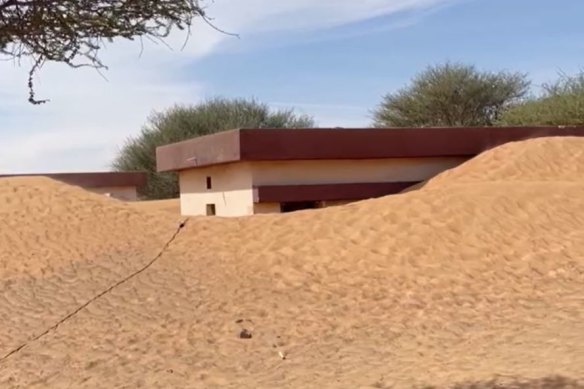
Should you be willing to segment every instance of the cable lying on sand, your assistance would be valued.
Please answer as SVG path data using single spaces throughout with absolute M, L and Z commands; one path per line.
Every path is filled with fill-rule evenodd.
M 143 272 L 152 266 L 164 253 L 176 238 L 180 232 L 186 225 L 188 219 L 185 219 L 180 222 L 176 230 L 171 237 L 165 244 L 155 257 L 153 257 L 146 265 L 117 282 L 93 297 L 70 313 L 61 319 L 56 323 L 41 333 L 37 335 L 13 349 L 0 358 L 0 362 L 2 362 L 22 349 L 32 342 L 40 339 L 51 332 L 57 329 L 62 324 L 73 317 L 92 303 Z

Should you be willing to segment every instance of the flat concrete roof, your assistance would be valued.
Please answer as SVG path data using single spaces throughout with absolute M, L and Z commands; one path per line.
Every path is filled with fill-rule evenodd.
M 0 178 L 21 177 L 45 177 L 63 182 L 72 185 L 88 188 L 115 187 L 134 187 L 139 188 L 145 186 L 147 182 L 147 176 L 146 172 L 77 172 L 73 173 L 36 173 L 0 175 Z
M 241 161 L 272 161 L 295 160 L 351 159 L 409 158 L 420 157 L 471 157 L 504 143 L 539 137 L 560 136 L 584 136 L 584 127 L 554 126 L 531 126 L 529 127 L 445 127 L 411 128 L 326 128 L 280 129 L 267 128 L 237 129 L 217 133 L 159 147 L 156 151 L 158 172 L 174 171 Z

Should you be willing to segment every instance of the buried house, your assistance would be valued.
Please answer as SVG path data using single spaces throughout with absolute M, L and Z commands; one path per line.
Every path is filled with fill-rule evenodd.
M 35 176 L 39 176 L 48 178 L 72 185 L 80 187 L 92 192 L 125 201 L 134 201 L 138 200 L 138 191 L 147 184 L 147 174 L 144 172 L 71 172 L 69 173 L 46 173 L 24 174 L 14 174 L 0 175 L 0 178 Z
M 177 171 L 179 178 L 181 210 L 182 215 L 242 216 L 263 213 L 278 213 L 343 204 L 354 201 L 394 194 L 456 166 L 484 151 L 507 142 L 545 136 L 584 136 L 584 127 L 480 127 L 474 128 L 390 128 L 346 129 L 342 128 L 294 129 L 237 129 L 204 136 L 156 148 L 157 170 L 161 172 Z

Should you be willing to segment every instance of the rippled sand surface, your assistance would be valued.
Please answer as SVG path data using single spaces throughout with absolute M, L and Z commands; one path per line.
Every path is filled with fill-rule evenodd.
M 121 202 L 42 178 L 0 178 L 0 388 L 398 388 L 431 387 L 490 388 L 500 384 L 512 388 L 584 388 L 584 335 L 584 138 L 547 138 L 511 143 L 487 152 L 407 193 L 322 210 L 231 219 L 190 218 L 185 222 L 176 213 Z

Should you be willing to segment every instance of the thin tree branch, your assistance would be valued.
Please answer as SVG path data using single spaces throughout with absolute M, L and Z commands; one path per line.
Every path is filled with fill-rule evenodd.
M 234 36 L 238 35 L 225 32 L 211 22 L 199 0 L 10 0 L 0 0 L 0 55 L 18 61 L 25 56 L 35 59 L 28 75 L 29 101 L 33 104 L 41 104 L 48 101 L 35 99 L 33 77 L 46 61 L 65 63 L 72 68 L 91 67 L 98 69 L 107 69 L 98 56 L 106 41 L 111 42 L 117 38 L 132 40 L 145 38 L 161 42 L 172 49 L 164 40 L 174 29 L 187 30 L 187 42 L 191 34 L 192 21 L 196 18 L 202 18 L 204 22 L 217 31 Z

